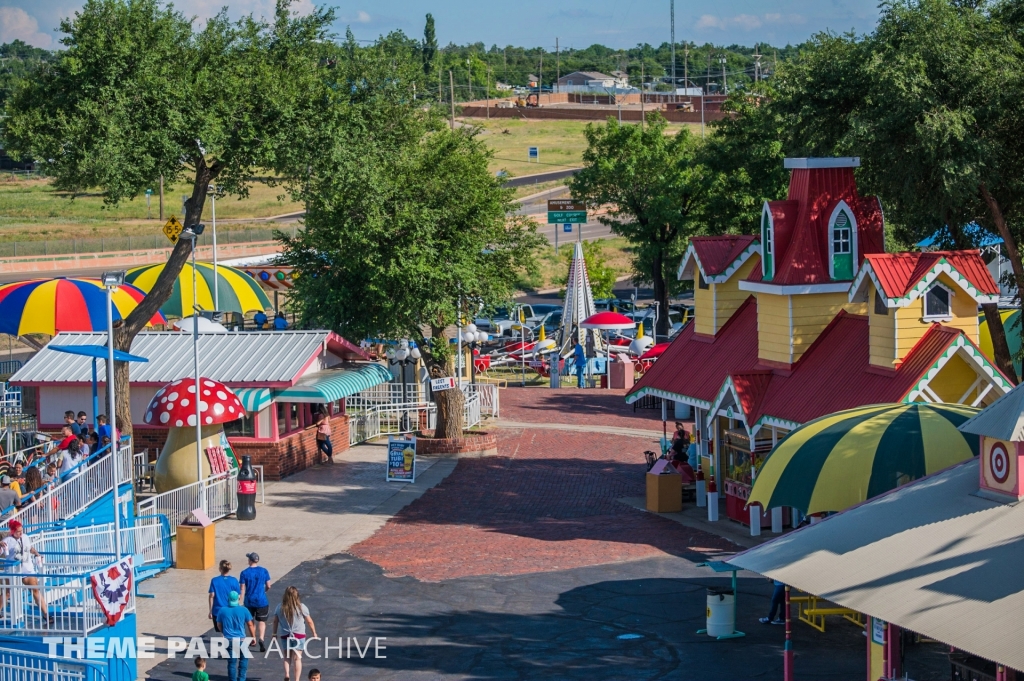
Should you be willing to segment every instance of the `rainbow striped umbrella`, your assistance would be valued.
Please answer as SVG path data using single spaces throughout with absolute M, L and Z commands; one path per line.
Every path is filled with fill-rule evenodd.
M 216 284 L 219 295 L 220 311 L 245 313 L 270 309 L 273 305 L 260 285 L 250 276 L 241 270 L 218 264 L 215 284 L 214 269 L 212 263 L 198 262 L 196 266 L 196 304 L 203 310 L 214 311 L 214 288 Z M 160 310 L 167 316 L 182 318 L 193 314 L 192 304 L 193 296 L 192 286 L 193 274 L 191 263 L 186 263 L 174 284 L 171 297 Z M 153 288 L 164 264 L 135 267 L 127 272 L 126 281 L 148 292 Z
M 16 336 L 31 334 L 55 335 L 60 332 L 77 331 L 103 331 L 107 329 L 106 306 L 106 292 L 100 280 L 92 278 L 57 278 L 31 280 L 0 285 L 0 332 Z M 146 295 L 143 291 L 132 285 L 123 285 L 114 291 L 112 299 L 114 321 L 121 320 L 129 314 Z M 159 311 L 147 324 L 166 324 L 165 317 Z
M 757 473 L 748 501 L 766 508 L 790 506 L 809 514 L 839 511 L 917 479 L 978 455 L 979 443 L 977 436 L 962 433 L 956 428 L 980 410 L 957 404 L 912 403 L 868 405 L 827 415 L 809 422 L 792 431 L 772 450 Z

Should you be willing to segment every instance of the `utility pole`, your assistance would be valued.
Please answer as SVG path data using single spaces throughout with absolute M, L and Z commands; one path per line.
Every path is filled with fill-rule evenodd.
M 450 124 L 451 130 L 454 130 L 455 105 L 454 96 L 454 90 L 453 71 L 449 69 L 450 89 L 451 94 L 450 99 L 450 109 L 451 113 Z
M 159 190 L 159 207 L 160 221 L 163 222 L 164 220 L 164 178 L 163 174 L 160 175 Z
M 538 77 L 538 91 L 537 106 L 540 107 L 540 96 L 542 91 L 543 69 L 543 47 L 542 49 L 540 59 L 540 63 Z
M 727 83 L 726 68 L 726 58 L 724 55 L 720 57 L 720 62 L 722 66 L 723 86 L 723 94 L 727 95 L 728 93 Z
M 472 83 L 471 60 L 467 58 L 467 70 L 468 94 L 468 101 L 472 101 Z
M 555 83 L 556 91 L 558 91 L 560 78 L 560 58 L 559 43 L 559 39 L 560 38 L 556 37 L 556 79 Z
M 439 59 L 439 65 L 438 63 L 439 71 L 438 83 L 439 101 L 438 99 L 439 105 L 443 104 L 443 91 L 442 78 L 443 74 L 442 65 Z
M 644 63 L 645 62 L 641 61 L 641 91 L 640 95 L 641 111 L 641 125 L 642 131 L 644 128 L 645 121 L 644 100 Z
M 489 121 L 489 110 L 490 106 L 489 101 L 490 74 L 491 68 L 489 64 L 487 66 L 486 88 L 485 92 L 486 96 L 486 102 L 487 110 L 486 117 Z
M 671 50 L 671 69 L 672 87 L 673 101 L 675 101 L 676 87 L 677 89 L 676 78 L 676 58 L 675 49 L 676 45 L 675 34 L 674 9 L 674 0 L 670 0 L 670 28 Z
M 761 68 L 760 64 L 761 56 L 758 51 L 758 46 L 755 42 L 755 50 L 754 57 L 755 61 L 754 70 L 754 77 L 755 83 L 759 82 L 760 78 L 760 72 Z
M 684 88 L 688 88 L 688 42 L 684 42 Z
M 507 67 L 507 48 L 503 48 L 503 61 L 504 77 L 504 81 L 507 85 L 509 83 Z

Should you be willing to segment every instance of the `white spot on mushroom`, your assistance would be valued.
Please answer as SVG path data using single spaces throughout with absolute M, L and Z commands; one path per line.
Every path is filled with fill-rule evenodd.
M 156 393 L 157 398 L 158 397 L 164 394 L 166 390 L 166 387 L 162 388 Z
M 168 397 L 165 396 L 161 398 L 160 401 L 161 404 L 165 404 L 167 402 L 168 398 Z
M 213 411 L 215 415 L 222 415 L 225 410 L 224 405 L 216 402 L 213 406 Z
M 218 399 L 222 400 L 226 400 L 227 398 L 227 394 L 223 391 L 219 390 L 218 389 L 217 394 Z
M 175 425 L 177 427 L 181 427 L 183 426 L 183 422 L 181 419 L 177 419 L 179 420 L 176 420 Z
M 203 395 L 208 396 L 212 393 L 211 392 L 210 390 L 204 390 L 203 393 Z
M 233 414 L 234 414 L 235 410 L 236 410 L 234 405 L 230 405 L 229 408 L 229 412 Z
M 170 419 L 170 415 L 167 411 L 160 413 L 159 418 L 159 419 L 162 424 L 166 424 L 169 420 Z
M 192 426 L 196 425 L 196 418 L 195 414 L 190 414 L 187 419 L 188 425 Z
M 196 392 L 196 388 L 195 385 L 192 385 L 188 387 L 188 392 L 193 394 Z
M 152 410 L 148 411 L 145 417 L 145 420 L 148 424 L 148 422 L 152 421 L 153 415 Z
M 183 407 L 187 407 L 189 404 L 189 399 L 187 398 L 182 398 L 180 402 L 180 406 Z
M 175 386 L 181 384 L 184 379 L 179 379 L 171 383 L 172 386 Z
M 209 387 L 216 387 L 216 384 L 212 381 L 204 379 L 204 384 Z
M 167 396 L 167 400 L 171 402 L 173 402 L 178 399 L 179 395 L 177 391 L 171 393 Z
M 208 410 L 209 406 L 207 402 L 201 400 L 199 403 L 200 409 L 201 412 L 205 412 Z
M 208 424 L 212 424 L 213 422 L 213 418 L 208 416 L 206 418 L 206 423 Z

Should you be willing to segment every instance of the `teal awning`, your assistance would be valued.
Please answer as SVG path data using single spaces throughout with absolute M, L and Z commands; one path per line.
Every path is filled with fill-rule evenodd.
M 276 392 L 275 401 L 282 402 L 317 403 L 333 402 L 391 380 L 393 374 L 381 364 L 365 364 L 360 366 L 324 370 L 302 377 L 296 385 Z
M 261 410 L 272 402 L 272 394 L 270 389 L 264 388 L 241 388 L 233 390 L 247 412 L 255 413 Z

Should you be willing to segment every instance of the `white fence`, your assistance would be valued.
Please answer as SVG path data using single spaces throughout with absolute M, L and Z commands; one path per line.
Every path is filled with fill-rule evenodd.
M 7 414 L 20 414 L 22 410 L 22 391 L 20 387 L 11 386 L 9 383 L 4 382 L 0 384 L 0 413 Z
M 112 489 L 114 456 L 108 454 L 87 467 L 84 471 L 63 482 L 14 514 L 0 521 L 0 528 L 5 528 L 11 519 L 17 519 L 26 525 L 36 525 L 47 524 L 73 517 Z M 131 482 L 133 461 L 131 439 L 123 443 L 116 455 L 119 465 L 118 485 Z
M 139 503 L 138 507 L 140 515 L 165 515 L 168 521 L 171 535 L 175 535 L 177 528 L 193 510 L 203 507 L 211 520 L 217 520 L 237 511 L 237 470 L 232 470 L 228 473 L 212 476 L 201 483 L 199 481 L 180 488 L 152 496 Z
M 472 383 L 470 384 L 463 384 L 462 388 L 468 397 L 475 394 L 479 397 L 480 411 L 482 416 L 495 417 L 499 417 L 499 388 L 497 385 L 488 383 Z
M 30 528 L 26 528 L 32 539 L 35 549 L 45 556 L 47 566 L 69 563 L 72 559 L 77 567 L 87 567 L 98 560 L 112 559 L 116 551 L 113 522 L 84 527 L 43 530 L 37 534 Z M 134 518 L 134 527 L 121 527 L 121 554 L 133 556 L 135 572 L 161 570 L 172 564 L 169 527 L 166 520 L 156 515 Z
M 436 404 L 418 398 L 421 393 L 415 393 L 415 398 L 402 403 L 400 385 L 384 384 L 346 399 L 346 410 L 349 416 L 349 444 L 353 445 L 386 435 L 407 433 L 420 430 L 424 420 L 428 429 L 436 428 Z M 478 425 L 484 416 L 498 417 L 499 411 L 499 397 L 498 386 L 491 384 L 463 384 L 462 389 L 465 396 L 464 427 L 469 428 Z
M 51 657 L 43 653 L 34 653 L 8 648 L 0 648 L 0 681 L 107 681 L 106 665 L 95 661 L 58 657 Z

